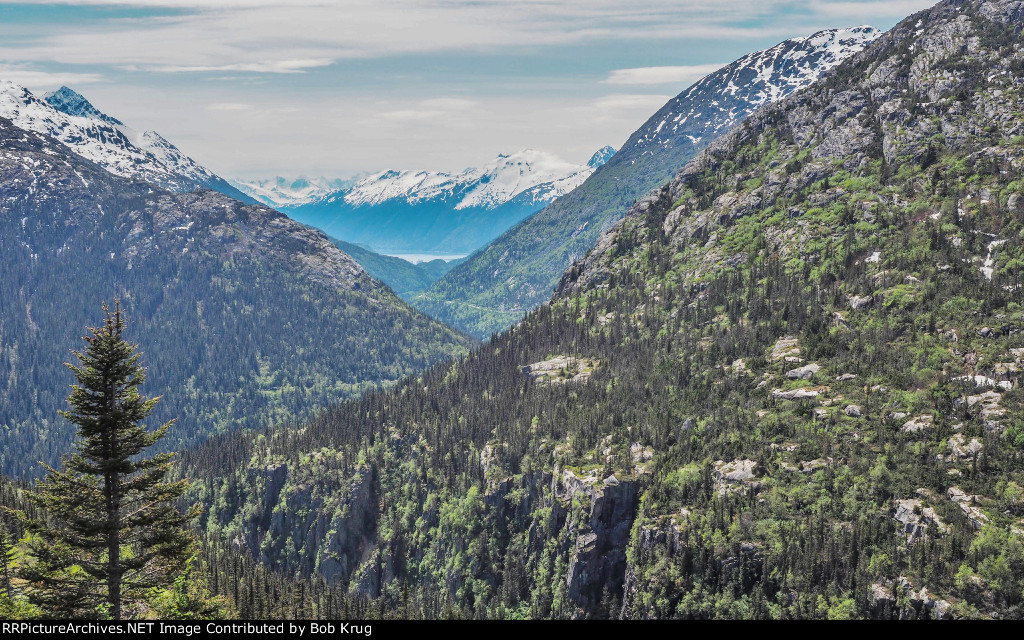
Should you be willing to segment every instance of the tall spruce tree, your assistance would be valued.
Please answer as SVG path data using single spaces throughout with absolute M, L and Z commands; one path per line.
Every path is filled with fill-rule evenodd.
M 188 560 L 192 537 L 186 525 L 195 512 L 181 514 L 173 504 L 186 490 L 186 481 L 165 481 L 174 454 L 143 457 L 141 453 L 165 435 L 173 420 L 150 432 L 142 423 L 160 399 L 141 396 L 138 389 L 145 379 L 145 369 L 139 364 L 138 346 L 123 339 L 125 320 L 118 301 L 113 312 L 104 303 L 105 325 L 89 329 L 84 352 L 72 351 L 80 363 L 67 365 L 77 380 L 67 400 L 71 409 L 60 413 L 77 428 L 76 452 L 64 458 L 64 471 L 48 467 L 48 475 L 28 497 L 46 512 L 47 518 L 23 518 L 32 534 L 29 544 L 34 561 L 21 568 L 21 576 L 31 583 L 30 599 L 53 615 L 84 617 L 105 615 L 118 619 L 132 615 L 131 604 L 142 601 L 148 588 L 171 585 Z
M 1 517 L 0 520 L 0 567 L 2 567 L 2 571 L 0 571 L 0 580 L 2 580 L 3 590 L 3 594 L 9 599 L 13 597 L 13 592 L 11 578 L 11 566 L 14 552 L 13 548 L 13 544 L 6 526 Z

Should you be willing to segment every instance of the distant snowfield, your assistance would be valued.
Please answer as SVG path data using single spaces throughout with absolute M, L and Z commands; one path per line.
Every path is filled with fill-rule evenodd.
M 447 262 L 458 259 L 464 258 L 469 254 L 444 254 L 422 253 L 409 253 L 395 254 L 387 253 L 381 255 L 385 255 L 402 259 L 413 264 L 417 264 L 434 260 L 441 259 Z
M 404 201 L 410 204 L 445 201 L 456 211 L 471 208 L 495 209 L 515 199 L 532 200 L 540 208 L 580 185 L 615 153 L 614 148 L 606 146 L 596 152 L 585 166 L 567 162 L 550 153 L 532 149 L 525 149 L 509 154 L 501 154 L 481 167 L 453 173 L 447 172 L 407 170 L 384 170 L 352 180 L 301 177 L 293 180 L 281 177 L 263 180 L 231 180 L 232 185 L 269 206 L 290 211 L 305 205 L 327 205 L 341 201 L 353 207 L 377 206 L 390 202 Z

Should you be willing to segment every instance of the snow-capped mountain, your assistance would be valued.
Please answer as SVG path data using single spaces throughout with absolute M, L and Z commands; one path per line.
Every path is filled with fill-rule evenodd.
M 779 100 L 796 90 L 805 87 L 880 36 L 882 32 L 869 25 L 850 28 L 824 30 L 809 36 L 787 40 L 771 48 L 750 54 L 710 74 L 670 101 L 625 143 L 616 162 L 635 162 L 640 156 L 656 154 L 659 149 L 679 144 L 681 139 L 696 144 L 708 138 L 715 138 L 733 127 L 763 105 Z
M 501 154 L 483 166 L 454 173 L 431 171 L 385 170 L 361 179 L 349 188 L 339 190 L 297 207 L 285 207 L 293 217 L 345 241 L 366 244 L 381 252 L 420 253 L 430 252 L 469 253 L 521 220 L 577 187 L 614 154 L 614 148 L 604 146 L 584 165 L 567 162 L 550 153 L 529 149 L 510 154 Z
M 323 198 L 329 195 L 352 187 L 364 175 L 356 178 L 349 179 L 301 176 L 297 178 L 287 178 L 279 176 L 267 179 L 246 180 L 240 179 L 228 179 L 230 184 L 262 203 L 280 210 L 292 209 Z
M 476 207 L 495 208 L 519 197 L 543 205 L 577 187 L 594 171 L 614 155 L 615 149 L 607 145 L 594 154 L 586 166 L 567 162 L 549 153 L 528 149 L 509 155 L 501 154 L 485 165 L 455 173 L 405 170 L 385 170 L 348 179 L 303 176 L 293 179 L 281 177 L 255 180 L 229 180 L 230 184 L 264 204 L 286 211 L 316 202 L 324 204 L 342 201 L 354 207 L 379 205 L 389 200 L 400 199 L 410 203 L 440 200 L 454 203 L 455 210 Z
M 743 57 L 701 79 L 668 102 L 632 134 L 622 147 L 578 188 L 502 235 L 440 279 L 415 304 L 421 309 L 475 335 L 485 337 L 514 323 L 524 312 L 545 302 L 565 269 L 592 249 L 600 234 L 621 218 L 632 202 L 668 181 L 679 169 L 713 141 L 761 107 L 805 87 L 877 39 L 881 33 L 870 25 L 850 28 L 824 30 L 811 35 L 787 40 L 773 47 Z M 505 315 L 494 313 L 496 308 L 506 311 Z
M 588 162 L 588 166 L 595 170 L 608 162 L 614 155 L 616 151 L 612 146 L 605 146 L 598 150 L 591 158 Z
M 452 203 L 456 210 L 474 207 L 493 209 L 512 200 L 521 194 L 529 192 L 534 202 L 549 202 L 573 189 L 584 181 L 596 167 L 565 162 L 552 154 L 531 149 L 526 149 L 512 154 L 500 154 L 493 160 L 478 168 L 470 168 L 458 173 L 419 171 L 383 171 L 361 180 L 343 194 L 336 194 L 331 197 L 343 197 L 346 203 L 353 206 L 379 205 L 388 200 L 400 199 L 410 203 L 439 200 Z
M 81 95 L 66 87 L 40 97 L 20 85 L 7 81 L 0 81 L 0 116 L 10 119 L 15 126 L 54 138 L 76 153 L 116 175 L 145 181 L 176 192 L 189 192 L 201 187 L 213 189 L 246 201 L 252 201 L 221 178 L 183 154 L 178 148 L 154 131 L 138 132 L 115 118 L 101 112 Z

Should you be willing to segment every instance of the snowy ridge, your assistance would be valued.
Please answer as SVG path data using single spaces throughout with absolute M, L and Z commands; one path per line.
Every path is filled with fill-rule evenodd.
M 226 184 L 214 174 L 186 156 L 176 147 L 154 131 L 138 132 L 118 120 L 99 111 L 81 95 L 66 87 L 42 97 L 37 96 L 27 89 L 10 81 L 0 81 L 0 116 L 10 119 L 17 127 L 54 138 L 80 155 L 116 175 L 146 181 L 174 191 L 186 192 L 202 186 L 221 190 Z
M 321 204 L 341 200 L 352 207 L 375 206 L 391 201 L 402 201 L 412 204 L 427 202 L 446 202 L 456 210 L 471 208 L 493 209 L 518 198 L 530 202 L 545 204 L 579 186 L 614 151 L 607 146 L 591 159 L 594 166 L 569 163 L 549 153 L 528 149 L 511 154 L 501 154 L 481 167 L 467 169 L 459 173 L 387 170 L 373 174 L 359 181 L 349 189 L 336 192 L 320 200 Z
M 658 147 L 670 147 L 682 137 L 695 144 L 708 137 L 716 137 L 733 127 L 761 106 L 778 100 L 814 82 L 825 73 L 865 47 L 882 34 L 870 25 L 851 28 L 824 30 L 806 37 L 790 39 L 768 49 L 750 54 L 703 78 L 671 101 L 634 134 L 624 147 L 630 151 L 618 159 L 635 161 L 641 156 L 655 154 Z
M 231 185 L 266 205 L 281 209 L 291 209 L 326 197 L 333 193 L 349 188 L 355 184 L 356 179 L 346 179 L 302 176 L 293 179 L 277 176 L 269 179 L 247 180 L 228 180 Z

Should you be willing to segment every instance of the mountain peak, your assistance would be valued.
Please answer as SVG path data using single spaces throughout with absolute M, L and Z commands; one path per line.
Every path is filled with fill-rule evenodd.
M 41 96 L 13 82 L 0 80 L 0 116 L 10 119 L 17 127 L 54 138 L 79 155 L 97 164 L 110 173 L 148 182 L 179 193 L 190 192 L 199 187 L 209 188 L 249 202 L 255 201 L 185 155 L 171 143 L 154 131 L 139 133 L 115 118 L 101 112 L 83 96 L 66 86 Z
M 616 151 L 612 146 L 606 145 L 593 154 L 587 164 L 591 168 L 596 169 L 608 162 L 615 153 Z
M 56 110 L 68 115 L 96 119 L 119 126 L 124 126 L 122 122 L 100 111 L 82 95 L 66 86 L 61 86 L 58 90 L 44 94 L 43 99 Z

